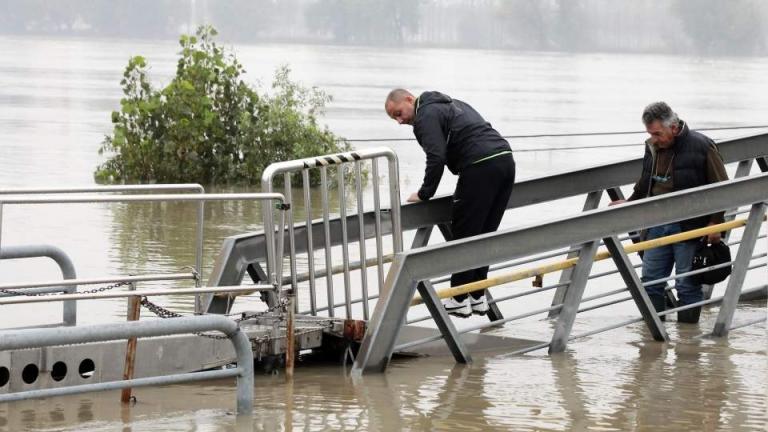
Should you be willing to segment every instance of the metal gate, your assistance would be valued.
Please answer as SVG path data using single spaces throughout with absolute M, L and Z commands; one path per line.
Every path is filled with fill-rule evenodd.
M 277 180 L 282 178 L 287 213 L 289 268 L 289 275 L 284 275 L 281 256 L 276 261 L 277 280 L 290 285 L 296 294 L 299 282 L 308 281 L 308 297 L 309 309 L 305 312 L 314 315 L 326 310 L 328 317 L 335 317 L 335 308 L 344 306 L 346 318 L 353 318 L 352 304 L 362 303 L 362 319 L 369 319 L 369 284 L 367 268 L 374 264 L 377 268 L 377 283 L 379 291 L 384 285 L 384 262 L 389 260 L 390 254 L 385 255 L 383 220 L 383 212 L 380 192 L 379 159 L 387 159 L 388 208 L 392 249 L 392 254 L 403 251 L 402 229 L 400 218 L 399 173 L 397 156 L 390 148 L 373 148 L 298 160 L 273 163 L 262 174 L 262 191 L 268 193 L 273 192 Z M 293 175 L 300 173 L 301 177 L 300 185 L 303 197 L 300 208 L 304 210 L 307 272 L 299 274 L 296 267 L 297 248 L 294 224 L 294 215 L 298 202 L 293 199 Z M 311 188 L 313 175 L 319 175 L 320 203 L 322 210 L 322 237 L 317 239 L 313 228 Z M 372 183 L 373 207 L 373 221 L 366 221 L 363 194 L 365 171 L 369 166 Z M 332 239 L 330 211 L 331 187 L 335 184 L 337 193 L 340 230 L 340 239 Z M 275 245 L 274 209 L 265 204 L 264 217 L 266 245 Z M 334 273 L 343 273 L 343 302 L 335 303 Z M 355 269 L 359 271 L 361 298 L 352 299 L 352 273 Z M 369 259 L 365 234 L 371 227 L 374 231 L 375 243 L 375 256 Z M 317 280 L 325 277 L 325 305 L 318 305 Z M 324 243 L 324 260 L 318 265 L 314 255 L 315 243 L 318 239 Z M 352 263 L 350 259 L 350 243 L 357 243 L 358 259 Z M 355 208 L 349 215 L 347 205 L 350 193 L 354 195 Z M 333 243 L 340 244 L 340 262 L 332 253 Z M 280 250 L 286 236 L 279 236 L 276 249 Z M 295 307 L 299 310 L 298 295 Z

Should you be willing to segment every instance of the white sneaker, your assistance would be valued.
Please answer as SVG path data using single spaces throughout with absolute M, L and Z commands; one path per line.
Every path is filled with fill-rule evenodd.
M 443 300 L 443 305 L 445 309 L 448 314 L 464 318 L 470 317 L 472 314 L 472 309 L 468 298 L 463 301 L 459 302 L 452 297 L 447 299 Z
M 474 314 L 481 315 L 485 315 L 488 313 L 489 307 L 485 296 L 481 296 L 479 299 L 472 298 L 470 295 L 470 301 L 471 309 Z

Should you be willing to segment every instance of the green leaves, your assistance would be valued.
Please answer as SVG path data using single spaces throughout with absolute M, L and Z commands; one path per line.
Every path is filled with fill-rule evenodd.
M 349 144 L 340 140 L 326 128 L 318 125 L 317 117 L 322 114 L 331 97 L 317 88 L 307 89 L 290 80 L 290 69 L 284 66 L 276 71 L 270 95 L 261 95 L 240 78 L 245 71 L 233 55 L 214 43 L 215 30 L 209 26 L 199 28 L 195 36 L 183 35 L 179 39 L 181 50 L 175 78 L 161 90 L 152 89 L 148 77 L 146 59 L 140 56 L 130 58 L 121 81 L 124 96 L 120 103 L 120 110 L 112 113 L 113 133 L 105 138 L 98 153 L 111 156 L 93 173 L 98 182 L 147 182 L 170 183 L 178 182 L 221 183 L 259 183 L 262 170 L 273 162 L 350 150 Z

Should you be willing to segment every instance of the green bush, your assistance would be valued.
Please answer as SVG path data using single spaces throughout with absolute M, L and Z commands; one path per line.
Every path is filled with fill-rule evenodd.
M 195 36 L 182 35 L 180 39 L 181 50 L 176 75 L 166 87 L 158 90 L 149 83 L 147 61 L 139 55 L 130 59 L 121 80 L 124 96 L 121 100 L 121 109 L 112 113 L 113 133 L 106 136 L 98 152 L 110 156 L 95 172 L 96 181 L 102 183 L 125 182 L 152 182 L 163 183 L 196 182 L 205 184 L 258 183 L 263 169 L 273 162 L 351 150 L 348 142 L 341 140 L 316 120 L 331 97 L 321 90 L 305 88 L 290 80 L 288 68 L 284 66 L 276 71 L 270 94 L 260 94 L 240 78 L 246 72 L 235 57 L 214 42 L 216 30 L 208 26 L 199 28 Z

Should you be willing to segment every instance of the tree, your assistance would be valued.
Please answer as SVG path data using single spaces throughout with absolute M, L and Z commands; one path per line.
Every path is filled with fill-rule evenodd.
M 317 89 L 307 89 L 290 80 L 288 67 L 282 67 L 276 72 L 271 95 L 261 95 L 242 80 L 243 68 L 233 55 L 216 44 L 213 40 L 217 33 L 212 27 L 201 27 L 194 36 L 183 35 L 180 39 L 181 50 L 175 78 L 164 88 L 157 90 L 149 83 L 147 61 L 139 55 L 130 59 L 121 81 L 124 96 L 121 100 L 121 109 L 112 113 L 113 133 L 105 137 L 99 152 L 110 154 L 110 158 L 96 169 L 95 176 L 99 182 L 149 182 L 252 183 L 258 181 L 264 168 L 274 161 L 293 159 L 349 150 L 349 144 L 318 124 L 317 118 L 332 97 Z

